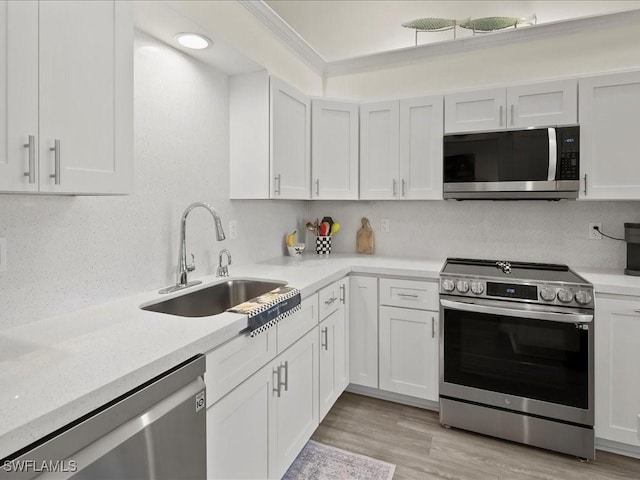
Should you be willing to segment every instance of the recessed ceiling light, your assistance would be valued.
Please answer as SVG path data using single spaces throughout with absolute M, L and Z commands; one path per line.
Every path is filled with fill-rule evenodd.
M 192 49 L 200 50 L 210 47 L 213 43 L 211 40 L 203 35 L 194 33 L 180 33 L 176 35 L 177 41 L 183 46 Z

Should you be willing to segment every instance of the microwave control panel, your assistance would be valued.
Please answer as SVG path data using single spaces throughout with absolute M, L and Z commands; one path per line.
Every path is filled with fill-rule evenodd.
M 580 143 L 579 132 L 579 127 L 564 127 L 557 129 L 558 135 L 558 155 L 557 180 L 578 180 L 580 175 L 579 160 L 579 147 Z

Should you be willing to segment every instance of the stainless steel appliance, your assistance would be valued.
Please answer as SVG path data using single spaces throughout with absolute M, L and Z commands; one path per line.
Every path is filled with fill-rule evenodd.
M 577 198 L 580 186 L 579 175 L 579 126 L 563 127 L 451 135 L 444 136 L 443 183 L 443 194 L 445 199 L 542 199 L 553 200 Z
M 594 306 L 592 285 L 564 265 L 507 262 L 451 258 L 447 260 L 440 274 L 440 424 L 469 430 L 590 459 L 594 459 L 594 341 L 593 336 Z
M 9 457 L 0 461 L 0 478 L 15 479 L 49 478 L 98 479 L 206 479 L 206 404 L 204 379 L 205 357 L 200 355 L 181 364 Z

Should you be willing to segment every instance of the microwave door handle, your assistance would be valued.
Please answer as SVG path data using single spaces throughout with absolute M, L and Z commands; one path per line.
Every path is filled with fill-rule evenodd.
M 557 149 L 556 128 L 548 128 L 549 148 L 549 158 L 548 177 L 548 181 L 556 181 L 557 157 Z
M 585 314 L 567 313 L 551 312 L 535 310 L 530 310 L 512 307 L 507 308 L 484 305 L 462 302 L 458 302 L 442 299 L 439 301 L 443 307 L 456 310 L 507 316 L 512 317 L 525 318 L 558 322 L 565 323 L 588 323 L 593 321 L 593 315 Z

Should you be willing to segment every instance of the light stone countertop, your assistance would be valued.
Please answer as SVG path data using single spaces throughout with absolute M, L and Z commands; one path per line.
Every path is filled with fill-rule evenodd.
M 232 338 L 247 327 L 247 316 L 226 312 L 212 317 L 186 318 L 140 310 L 140 305 L 181 295 L 224 280 L 211 276 L 200 278 L 204 284 L 169 295 L 159 295 L 156 290 L 63 315 L 0 331 L 0 459 L 10 454 L 199 353 L 204 353 Z M 262 263 L 230 267 L 231 278 L 251 278 L 280 280 L 300 289 L 303 298 L 351 273 L 437 279 L 445 260 L 351 255 L 332 255 L 327 260 L 306 253 L 303 258 L 281 257 Z M 595 285 L 597 292 L 640 296 L 640 277 L 625 276 L 620 272 L 592 272 L 576 270 Z
M 105 304 L 0 331 L 0 459 L 5 457 L 197 354 L 206 352 L 232 338 L 247 327 L 247 316 L 226 312 L 212 317 L 186 318 L 141 310 L 140 305 L 181 295 L 223 280 L 212 275 L 204 278 L 191 277 L 203 280 L 203 284 L 169 295 L 161 295 L 154 291 L 136 295 Z M 305 254 L 302 259 L 284 257 L 263 263 L 230 267 L 231 278 L 252 278 L 281 280 L 300 289 L 303 298 L 351 272 L 419 277 L 437 279 L 443 260 L 397 259 L 372 256 L 333 255 L 328 260 Z

